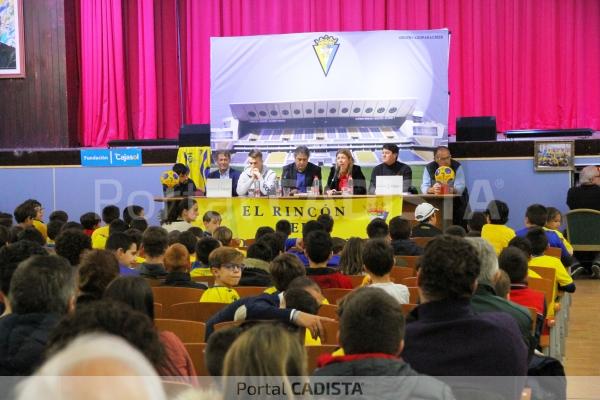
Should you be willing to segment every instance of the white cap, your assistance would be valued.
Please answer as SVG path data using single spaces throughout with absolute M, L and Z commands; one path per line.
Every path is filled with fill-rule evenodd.
M 439 210 L 428 203 L 421 203 L 416 207 L 415 212 L 415 219 L 420 222 L 421 222 L 427 219 L 433 215 L 435 211 L 439 211 Z

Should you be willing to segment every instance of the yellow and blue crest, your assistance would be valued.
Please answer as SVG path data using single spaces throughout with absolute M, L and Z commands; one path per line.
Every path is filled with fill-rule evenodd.
M 325 76 L 327 76 L 336 54 L 339 47 L 338 39 L 332 36 L 326 35 L 314 40 L 315 44 L 313 45 L 313 49 L 314 49 Z

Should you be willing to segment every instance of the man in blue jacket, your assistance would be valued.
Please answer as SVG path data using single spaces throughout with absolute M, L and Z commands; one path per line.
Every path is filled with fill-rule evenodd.
M 241 172 L 230 167 L 231 153 L 226 150 L 221 151 L 216 151 L 216 162 L 218 166 L 218 169 L 208 174 L 208 179 L 232 179 L 232 197 L 238 197 L 236 189 Z

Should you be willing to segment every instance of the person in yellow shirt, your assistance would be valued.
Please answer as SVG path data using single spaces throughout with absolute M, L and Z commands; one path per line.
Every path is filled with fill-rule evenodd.
M 221 243 L 217 240 L 211 237 L 202 237 L 196 244 L 196 261 L 192 263 L 192 269 L 190 273 L 191 277 L 212 276 L 211 268 L 210 270 L 209 266 L 209 256 L 212 251 L 220 247 L 221 247 Z
M 508 205 L 504 202 L 499 200 L 492 200 L 488 205 L 486 212 L 488 223 L 482 226 L 481 237 L 490 243 L 498 256 L 502 250 L 507 247 L 510 240 L 516 236 L 515 231 L 509 227 L 505 225 L 508 221 L 509 211 Z
M 531 242 L 532 250 L 532 257 L 529 262 L 529 266 L 551 268 L 556 270 L 556 278 L 557 288 L 564 291 L 572 293 L 576 288 L 572 278 L 560 260 L 555 257 L 544 255 L 544 252 L 548 246 L 548 240 L 543 228 L 531 228 L 525 237 Z
M 547 222 L 544 229 L 552 231 L 556 233 L 561 240 L 567 251 L 571 255 L 573 255 L 573 247 L 569 242 L 559 230 L 562 224 L 562 215 L 560 211 L 556 208 L 552 207 L 547 207 L 548 215 Z
M 232 303 L 240 299 L 240 297 L 233 287 L 237 286 L 241 277 L 243 266 L 244 257 L 240 252 L 235 249 L 227 247 L 219 247 L 211 252 L 209 256 L 209 264 L 211 272 L 215 278 L 215 282 L 213 287 L 206 290 L 200 299 L 200 302 Z
M 119 219 L 120 215 L 120 209 L 115 205 L 109 205 L 104 207 L 102 211 L 102 220 L 104 221 L 105 225 L 94 230 L 91 236 L 92 242 L 92 247 L 95 249 L 104 249 L 109 235 L 109 227 L 112 221 Z
M 515 236 L 509 243 L 508 247 L 515 247 L 522 251 L 525 255 L 528 261 L 531 260 L 532 254 L 531 242 L 527 239 L 523 237 Z M 527 273 L 528 278 L 534 278 L 541 279 L 541 276 L 536 272 L 530 268 L 528 268 L 528 275 Z

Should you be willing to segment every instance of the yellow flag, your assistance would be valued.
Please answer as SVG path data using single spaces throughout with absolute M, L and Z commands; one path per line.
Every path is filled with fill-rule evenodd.
M 199 190 L 206 192 L 205 181 L 210 171 L 211 157 L 211 151 L 210 147 L 179 147 L 176 163 L 182 163 L 188 166 L 190 170 L 190 177 L 194 182 Z

